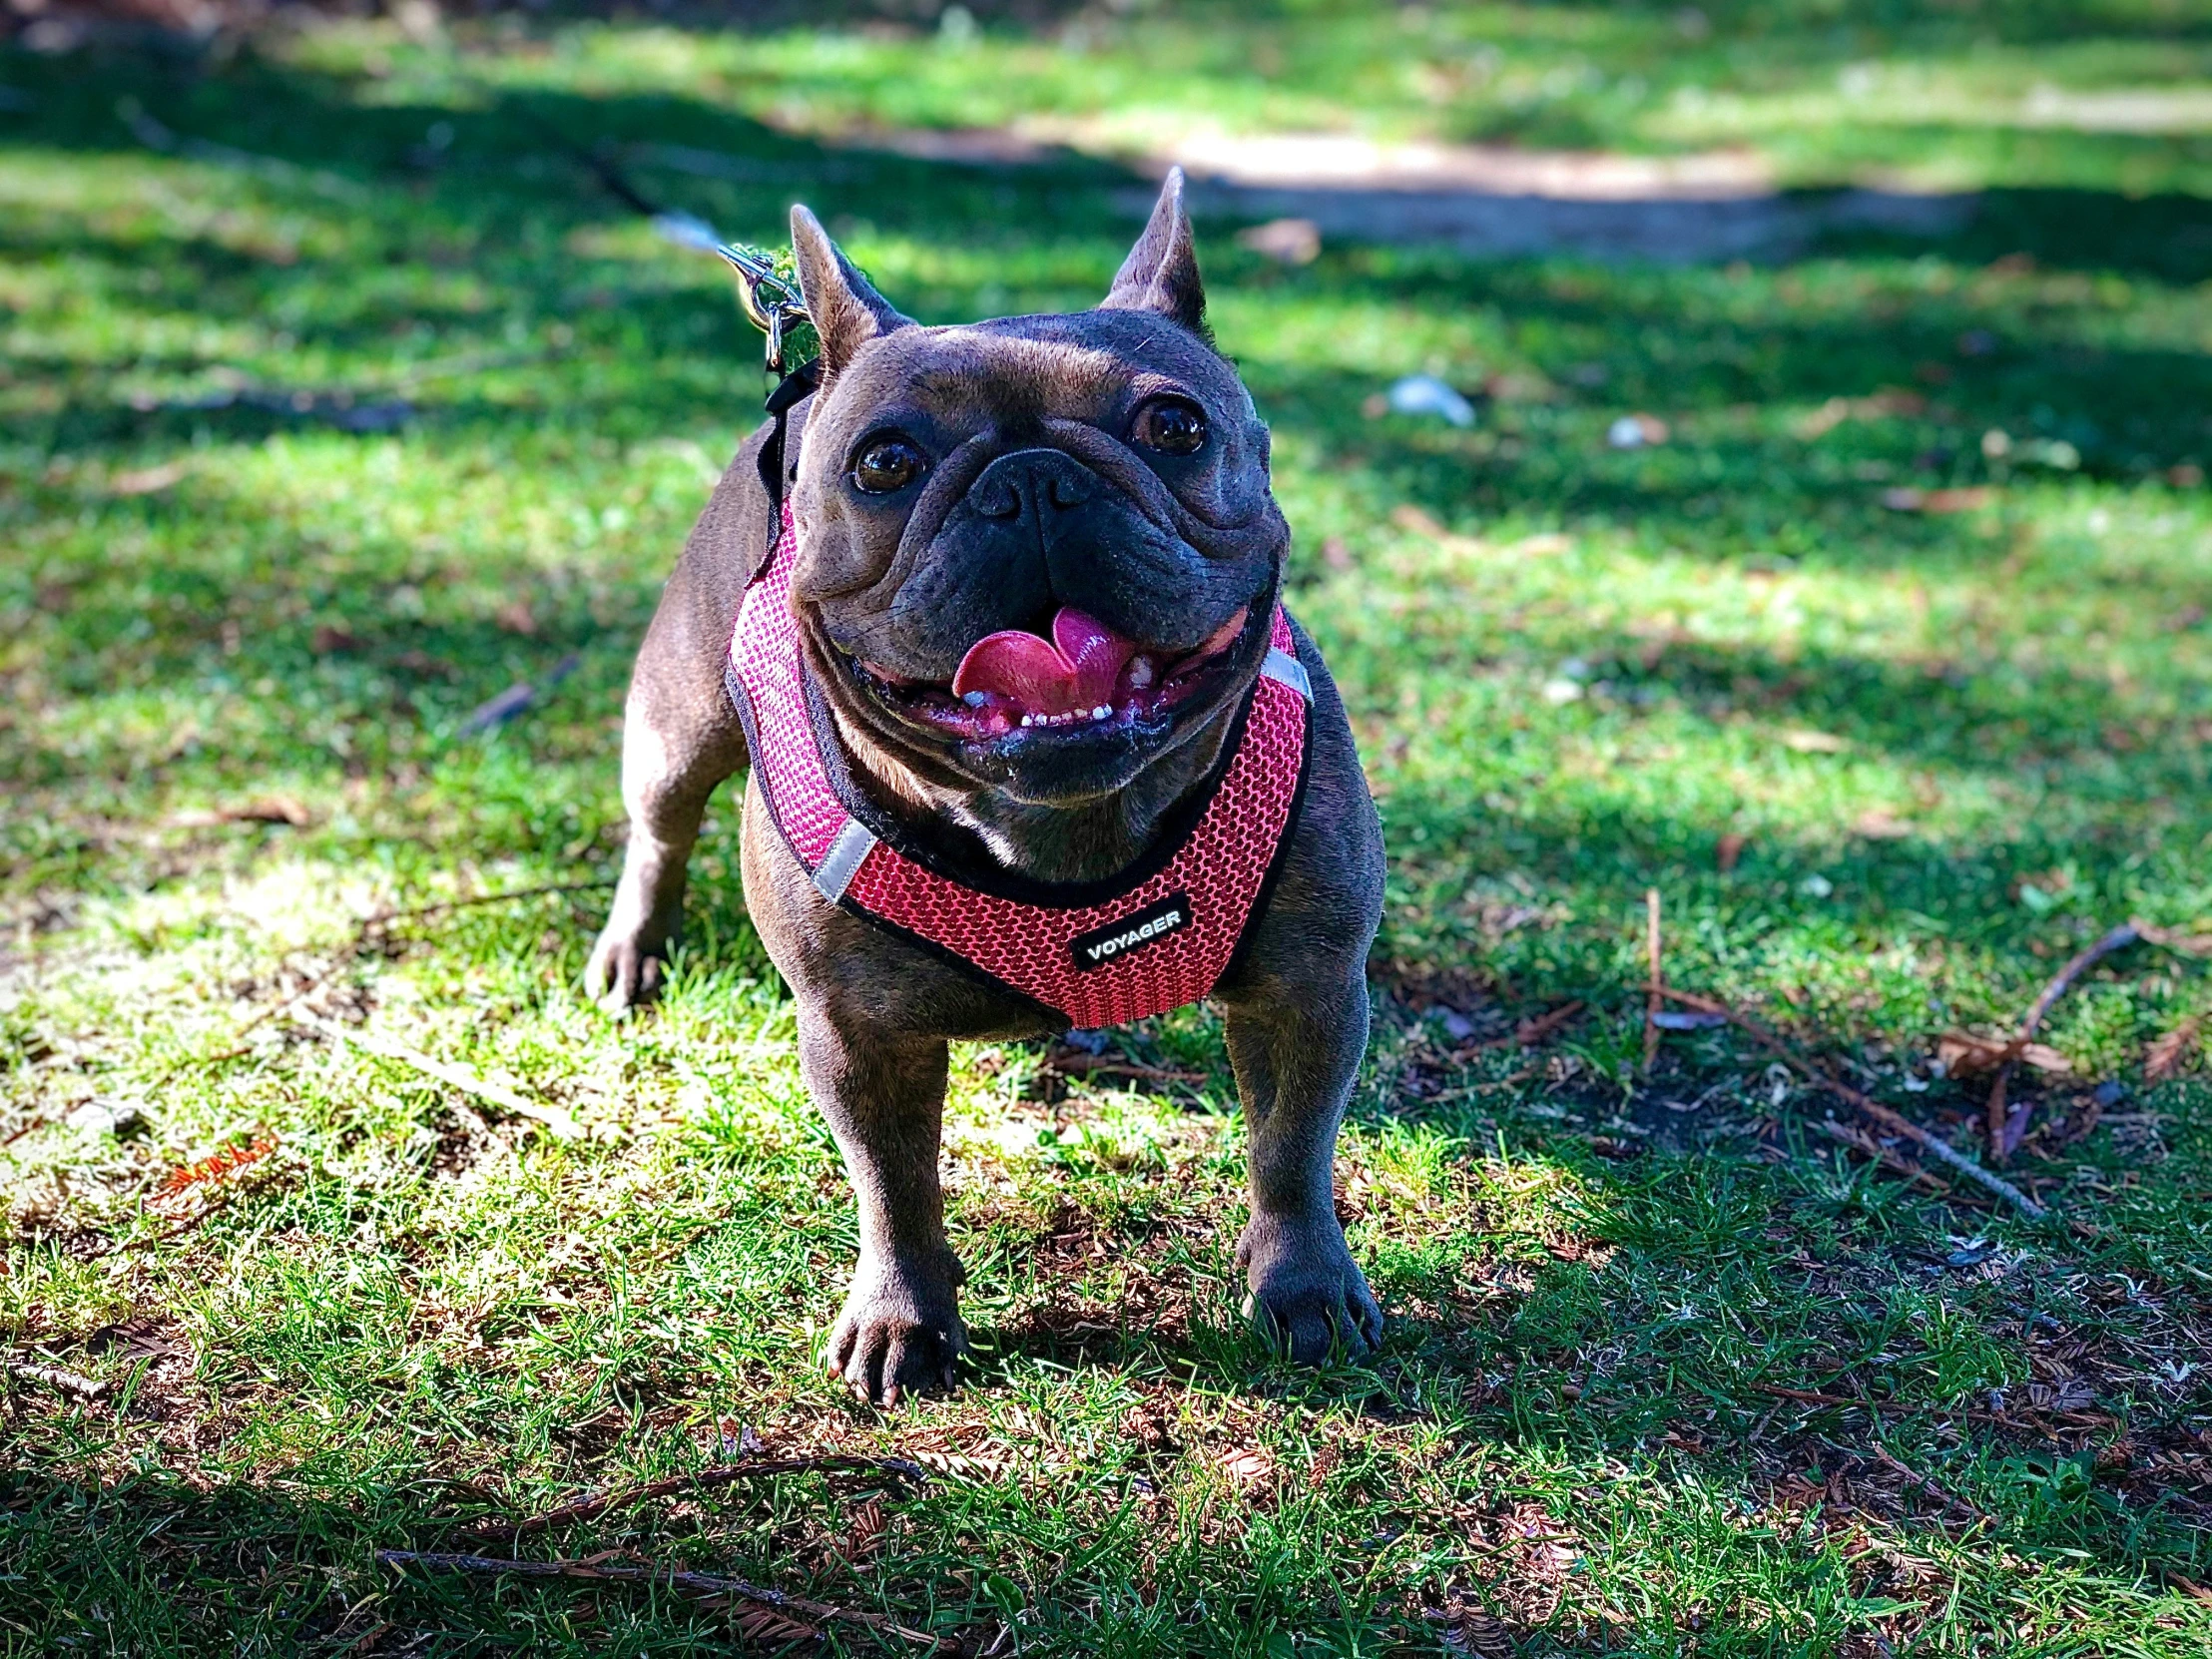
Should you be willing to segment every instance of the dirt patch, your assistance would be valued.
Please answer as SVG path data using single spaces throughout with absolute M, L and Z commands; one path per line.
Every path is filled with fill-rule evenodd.
M 1930 239 L 1953 236 L 1969 225 L 1981 201 L 1976 193 L 1920 193 L 1891 189 L 1782 191 L 1763 157 L 1735 150 L 1667 157 L 1424 143 L 1386 144 L 1349 133 L 1131 135 L 1099 121 L 1029 118 L 1004 129 L 812 129 L 805 134 L 845 149 L 882 151 L 917 160 L 1003 169 L 1108 161 L 1154 181 L 1180 165 L 1190 179 L 1188 199 L 1194 214 L 1248 220 L 1309 222 L 1322 238 L 1384 244 L 1441 244 L 1475 257 L 1531 257 L 1565 252 L 1599 260 L 1682 264 L 1795 257 L 1827 233 L 1858 231 Z M 1138 218 L 1150 211 L 1155 187 L 1118 193 L 1116 206 Z

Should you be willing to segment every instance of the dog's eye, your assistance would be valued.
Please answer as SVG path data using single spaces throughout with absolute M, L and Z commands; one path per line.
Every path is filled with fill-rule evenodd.
M 1160 397 L 1147 402 L 1138 411 L 1133 422 L 1132 437 L 1137 444 L 1175 456 L 1190 456 L 1200 451 L 1207 443 L 1208 429 L 1205 413 L 1194 403 L 1181 397 Z
M 890 493 L 902 489 L 919 477 L 927 468 L 927 458 L 913 442 L 897 434 L 870 436 L 859 446 L 852 463 L 851 476 L 857 488 L 866 493 Z

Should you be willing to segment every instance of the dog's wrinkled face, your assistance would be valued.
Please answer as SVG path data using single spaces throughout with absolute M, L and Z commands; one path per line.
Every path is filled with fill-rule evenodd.
M 1175 177 L 1103 306 L 1088 312 L 922 328 L 897 315 L 844 262 L 804 209 L 794 213 L 794 239 L 806 300 L 823 341 L 826 382 L 806 426 L 793 504 L 803 546 L 793 591 L 826 691 L 840 715 L 900 762 L 943 787 L 995 789 L 1038 805 L 1082 801 L 1120 788 L 1244 692 L 1263 657 L 1288 530 L 1269 492 L 1268 435 L 1234 369 L 1206 341 L 1189 226 Z

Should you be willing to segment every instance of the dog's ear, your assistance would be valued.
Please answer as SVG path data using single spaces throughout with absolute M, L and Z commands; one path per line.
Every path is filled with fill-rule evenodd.
M 1184 174 L 1179 167 L 1170 169 L 1146 228 L 1119 271 L 1100 308 L 1148 310 L 1163 314 L 1195 332 L 1205 334 L 1204 295 L 1196 255 L 1193 233 L 1184 199 Z
M 802 297 L 821 343 L 824 375 L 834 377 L 869 339 L 912 324 L 876 292 L 843 256 L 809 209 L 795 205 L 791 218 L 793 252 Z

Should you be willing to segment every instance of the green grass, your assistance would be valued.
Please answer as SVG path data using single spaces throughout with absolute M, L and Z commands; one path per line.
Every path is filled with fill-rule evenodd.
M 2201 1039 L 2166 1082 L 2144 1076 L 2150 1046 L 2212 1012 L 2202 959 L 2140 945 L 2083 980 L 2044 1030 L 2072 1072 L 2022 1076 L 2039 1125 L 2009 1172 L 2058 1213 L 2044 1225 L 1909 1187 L 1818 1132 L 1827 1104 L 1730 1031 L 1677 1034 L 1642 1073 L 1642 894 L 1662 892 L 1670 979 L 1738 1001 L 1969 1152 L 1984 1090 L 1930 1075 L 1939 1033 L 2008 1026 L 2065 956 L 2128 915 L 2187 930 L 2212 917 L 2212 518 L 2206 141 L 2199 132 L 2067 135 L 2009 125 L 2023 86 L 2202 88 L 2207 36 L 2153 7 L 1929 9 L 1714 8 L 1694 41 L 1668 9 L 1173 10 L 1096 17 L 1086 57 L 987 22 L 980 39 L 477 25 L 429 48 L 370 26 L 271 38 L 228 56 L 0 54 L 0 1189 L 9 1201 L 0 1318 L 7 1353 L 111 1383 L 92 1404 L 18 1377 L 0 1399 L 0 1653 L 672 1653 L 776 1646 L 736 1608 L 637 1586 L 385 1573 L 373 1548 L 460 1548 L 467 1523 L 714 1461 L 743 1424 L 768 1448 L 922 1456 L 940 1471 L 919 1494 L 811 1473 L 638 1506 L 524 1545 L 718 1570 L 1022 1653 L 2093 1654 L 2198 1655 L 2211 1635 L 2212 1130 Z M 1665 147 L 1743 139 L 1808 184 L 1921 165 L 2001 188 L 1950 244 L 1829 243 L 1792 266 L 1651 271 L 1344 247 L 1287 272 L 1204 230 L 1215 324 L 1275 428 L 1295 603 L 1346 689 L 1392 852 L 1376 1039 L 1339 1164 L 1351 1235 L 1392 1322 L 1378 1363 L 1311 1376 L 1271 1363 L 1240 1322 L 1241 1133 L 1214 1017 L 1196 1009 L 1119 1034 L 1125 1056 L 1195 1076 L 1153 1092 L 1053 1081 L 1035 1047 L 955 1053 L 946 1180 L 978 1354 L 961 1393 L 877 1414 L 814 1371 L 853 1248 L 849 1195 L 796 1072 L 790 1002 L 745 918 L 728 801 L 695 862 L 688 945 L 657 1011 L 613 1025 L 576 991 L 603 892 L 419 908 L 612 875 L 621 686 L 662 575 L 759 400 L 758 347 L 709 264 L 655 242 L 554 141 L 682 144 L 751 160 L 753 184 L 635 168 L 645 188 L 759 241 L 804 196 L 898 303 L 930 320 L 1091 302 L 1135 233 L 1105 162 L 1008 173 L 932 167 L 809 137 L 850 123 L 959 123 L 1136 112 L 1167 122 Z M 1414 105 L 1393 90 L 1450 42 L 1498 49 L 1491 81 L 1594 65 L 1541 110 L 1477 90 Z M 567 1142 L 330 1031 L 351 1026 L 563 1106 L 588 1132 Z M 1472 431 L 1361 412 L 1389 377 L 1423 367 L 1490 394 Z M 1947 89 L 1847 121 L 1825 91 L 1871 60 Z M 469 709 L 577 654 L 576 672 L 504 732 L 462 736 Z M 1450 1009 L 1485 1035 L 1572 997 L 1589 1009 L 1546 1047 L 1467 1050 Z M 167 1198 L 171 1172 L 266 1136 L 274 1151 Z M 1885 509 L 1904 486 L 1991 491 L 1950 515 Z M 154 154 L 117 117 L 126 98 L 199 147 Z M 1638 410 L 1670 423 L 1663 446 L 1611 450 L 1607 426 Z M 408 403 L 396 428 L 349 430 L 324 414 Z

